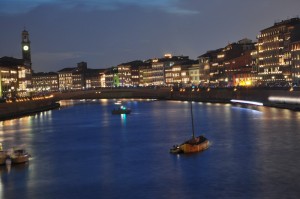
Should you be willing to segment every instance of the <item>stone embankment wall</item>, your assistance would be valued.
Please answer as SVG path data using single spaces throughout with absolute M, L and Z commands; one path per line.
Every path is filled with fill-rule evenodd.
M 142 88 L 132 89 L 128 88 L 118 89 L 110 89 L 90 90 L 82 91 L 64 92 L 54 93 L 56 100 L 71 99 L 95 99 L 108 98 L 106 99 L 115 98 L 148 98 L 167 99 L 171 99 L 188 100 L 190 99 L 202 101 L 222 101 L 226 102 L 232 99 L 248 100 L 264 102 L 265 103 L 269 102 L 269 97 L 275 96 L 290 97 L 300 97 L 300 90 L 289 91 L 289 88 L 274 89 L 258 88 L 240 88 L 236 89 L 230 88 L 218 88 L 204 89 L 195 90 L 175 91 L 171 91 L 170 88 L 163 87 L 161 88 Z
M 41 100 L 9 103 L 0 103 L 0 120 L 10 119 L 13 118 L 59 107 L 59 104 L 55 103 L 56 101 L 70 99 L 104 99 L 137 98 L 145 98 L 167 100 L 189 100 L 205 102 L 211 102 L 230 103 L 231 99 L 245 100 L 261 102 L 265 105 L 279 108 L 283 108 L 300 111 L 300 91 L 295 87 L 293 91 L 289 91 L 289 88 L 280 88 L 275 89 L 269 88 L 239 88 L 236 90 L 232 88 L 212 88 L 208 90 L 203 88 L 198 90 L 173 91 L 169 88 L 163 87 L 161 88 L 122 88 L 91 90 L 68 92 L 62 92 L 54 93 L 54 98 Z M 276 97 L 282 100 L 271 101 L 269 97 Z
M 78 91 L 62 92 L 54 93 L 55 98 L 56 100 L 75 99 L 104 99 L 125 98 L 149 98 L 162 99 L 168 97 L 170 94 L 170 88 L 119 88 L 115 88 L 113 89 L 106 89 L 92 90 Z
M 171 91 L 171 89 L 166 87 L 160 88 L 120 88 L 108 89 L 92 90 L 82 91 L 68 92 L 56 93 L 55 96 L 57 100 L 68 99 L 101 99 L 124 98 L 150 98 L 170 100 L 189 100 L 207 102 L 211 102 L 230 103 L 231 98 L 232 99 L 254 101 L 260 102 L 267 106 L 282 108 L 286 108 L 296 110 L 300 110 L 300 102 L 295 102 L 295 98 L 300 100 L 300 89 L 295 87 L 293 91 L 290 91 L 290 88 L 236 88 L 238 89 L 230 88 L 209 88 L 211 89 L 204 88 L 192 91 L 191 89 L 187 89 L 184 91 Z M 271 101 L 270 98 L 271 97 L 283 98 L 281 101 Z M 294 99 L 291 101 L 287 99 Z
M 4 103 L 0 103 L 0 120 L 3 120 L 10 119 L 27 115 L 38 112 L 52 109 L 60 107 L 59 106 L 58 102 L 57 104 L 53 99 L 43 99 L 39 100 L 33 100 L 20 102 Z
M 231 88 L 220 88 L 216 89 L 209 89 L 209 91 L 206 89 L 200 89 L 200 91 L 193 91 L 177 92 L 173 92 L 172 97 L 175 98 L 190 98 L 201 101 L 225 101 L 223 102 L 229 101 L 232 99 L 244 100 L 257 101 L 268 103 L 270 102 L 269 98 L 272 97 L 278 97 L 295 98 L 300 97 L 300 91 L 294 91 L 292 92 L 288 90 L 290 89 L 276 89 L 270 90 L 272 89 L 247 88 L 243 88 L 235 90 Z

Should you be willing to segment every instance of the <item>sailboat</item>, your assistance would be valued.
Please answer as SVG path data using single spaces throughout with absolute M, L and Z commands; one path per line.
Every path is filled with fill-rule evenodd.
M 193 153 L 203 151 L 207 149 L 209 147 L 210 143 L 208 139 L 202 135 L 195 137 L 194 129 L 193 112 L 192 105 L 192 101 L 190 104 L 191 110 L 192 128 L 192 134 L 193 132 L 192 138 L 186 141 L 179 145 L 175 145 L 170 149 L 170 153 L 176 153 L 174 154 L 185 153 Z

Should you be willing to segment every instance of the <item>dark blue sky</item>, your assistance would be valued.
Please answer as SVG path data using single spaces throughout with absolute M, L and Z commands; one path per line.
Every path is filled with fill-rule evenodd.
M 300 12 L 300 0 L 187 0 L 0 0 L 0 22 L 1 26 L 0 49 L 0 56 L 12 56 L 21 59 L 21 33 L 24 27 L 29 31 L 31 43 L 33 68 L 35 72 L 57 71 L 65 67 L 75 67 L 77 63 L 83 61 L 87 62 L 89 68 L 106 68 L 137 59 L 141 60 L 158 57 L 162 57 L 166 53 L 171 53 L 175 55 L 186 55 L 193 59 L 207 51 L 223 47 L 229 43 L 237 41 L 246 37 L 254 40 L 263 28 L 272 26 L 275 22 L 298 16 Z

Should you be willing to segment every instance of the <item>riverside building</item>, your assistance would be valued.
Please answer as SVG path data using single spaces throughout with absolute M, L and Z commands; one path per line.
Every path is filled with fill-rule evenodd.
M 58 87 L 60 91 L 81 90 L 103 87 L 104 86 L 104 82 L 103 78 L 105 69 L 91 69 L 87 68 L 87 63 L 85 62 L 79 62 L 81 63 L 77 63 L 77 67 L 69 68 L 65 68 L 59 71 L 58 72 L 58 79 L 59 85 Z
M 17 96 L 18 80 L 18 68 L 19 64 L 21 66 L 23 65 L 23 61 L 22 60 L 9 57 L 4 57 L 0 58 L 0 98 L 8 98 L 15 97 Z
M 292 79 L 293 85 L 300 85 L 300 41 L 296 41 L 291 44 L 291 54 L 292 72 Z
M 258 40 L 258 77 L 261 85 L 268 86 L 288 86 L 292 84 L 293 80 L 297 81 L 295 77 L 298 75 L 298 72 L 293 64 L 292 55 L 291 46 L 295 42 L 300 40 L 300 18 L 293 18 L 281 21 L 273 24 L 275 25 L 260 31 L 262 32 L 257 36 Z
M 44 73 L 46 72 L 41 72 L 37 73 L 34 73 L 32 74 L 32 78 L 33 92 L 38 93 L 39 93 L 55 92 L 59 90 L 58 85 L 58 74 L 54 72 Z
M 223 48 L 211 51 L 208 52 L 198 57 L 200 70 L 200 81 L 201 86 L 225 87 L 232 86 L 253 86 L 252 79 L 255 78 L 251 76 L 252 68 L 252 61 L 251 52 L 255 47 L 255 43 L 248 39 L 243 39 L 237 42 L 229 44 Z

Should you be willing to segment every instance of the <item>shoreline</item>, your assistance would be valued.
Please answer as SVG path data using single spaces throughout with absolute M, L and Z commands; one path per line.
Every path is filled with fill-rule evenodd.
M 2 121 L 19 118 L 24 116 L 28 116 L 34 114 L 58 108 L 60 107 L 60 104 L 54 101 L 44 100 L 40 100 L 38 101 L 29 101 L 25 103 L 20 102 L 6 103 L 1 103 L 0 106 L 0 111 L 1 109 L 0 116 L 0 121 Z
M 251 101 L 257 101 L 263 103 L 263 106 L 289 110 L 294 111 L 300 111 L 300 103 L 293 103 L 288 100 L 291 99 L 296 100 L 300 99 L 300 91 L 289 92 L 288 90 L 280 89 L 282 90 L 274 89 L 275 90 L 267 89 L 245 88 L 240 89 L 237 91 L 230 88 L 221 88 L 203 89 L 196 91 L 191 91 L 193 90 L 183 92 L 179 91 L 172 91 L 167 87 L 163 87 L 159 88 L 112 88 L 80 91 L 62 92 L 53 93 L 53 98 L 48 98 L 23 102 L 0 103 L 0 121 L 17 118 L 28 115 L 58 108 L 60 107 L 59 100 L 80 99 L 151 99 L 166 100 L 187 101 L 191 101 L 207 103 L 238 104 L 240 103 L 231 102 L 231 99 Z M 275 101 L 270 101 L 269 99 L 274 96 L 280 98 L 284 98 L 287 100 Z

